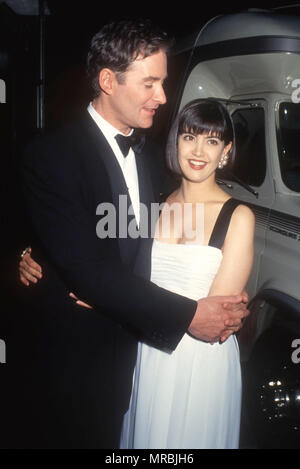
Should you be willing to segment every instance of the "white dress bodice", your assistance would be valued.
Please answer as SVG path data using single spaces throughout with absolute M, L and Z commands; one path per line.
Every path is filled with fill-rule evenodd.
M 241 402 L 241 383 L 239 353 L 236 337 L 232 336 L 223 344 L 216 343 L 212 345 L 194 338 L 186 333 L 173 353 L 167 353 L 140 342 L 139 347 L 130 407 L 124 419 L 121 443 L 121 448 L 154 448 L 158 449 L 191 448 L 237 448 L 239 440 L 240 408 Z M 215 247 L 190 244 L 170 244 L 154 241 L 152 251 L 151 281 L 161 287 L 173 292 L 195 300 L 206 297 L 222 260 L 222 251 Z

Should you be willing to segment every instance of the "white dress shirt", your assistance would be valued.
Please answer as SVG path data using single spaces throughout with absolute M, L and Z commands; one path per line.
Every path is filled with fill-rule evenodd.
M 130 148 L 128 155 L 124 157 L 115 138 L 116 135 L 121 133 L 103 118 L 94 108 L 91 102 L 87 109 L 93 119 L 102 132 L 109 144 L 119 164 L 123 174 L 128 190 L 131 200 L 137 224 L 139 227 L 140 217 L 140 211 L 139 184 L 134 151 Z

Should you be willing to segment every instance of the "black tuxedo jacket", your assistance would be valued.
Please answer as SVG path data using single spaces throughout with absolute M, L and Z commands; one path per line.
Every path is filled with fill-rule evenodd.
M 96 227 L 101 217 L 95 212 L 100 203 L 111 203 L 118 209 L 119 195 L 129 195 L 121 170 L 109 145 L 92 118 L 85 112 L 78 121 L 48 135 L 36 138 L 27 150 L 24 161 L 24 184 L 26 205 L 40 244 L 39 250 L 34 247 L 34 255 L 44 268 L 42 281 L 30 290 L 30 326 L 34 333 L 34 355 L 37 371 L 40 391 L 39 408 L 37 421 L 32 425 L 42 445 L 46 447 L 109 448 L 118 447 L 122 417 L 128 406 L 136 354 L 136 340 L 141 339 L 170 352 L 175 348 L 191 321 L 196 309 L 196 302 L 161 289 L 149 281 L 151 266 L 151 239 L 120 238 L 117 233 L 115 238 L 100 239 L 96 234 Z M 141 155 L 136 155 L 140 195 L 140 201 L 150 209 L 150 204 L 158 200 L 161 178 L 156 149 L 147 142 Z M 93 306 L 92 310 L 79 307 L 67 296 L 70 291 Z M 135 223 L 132 215 L 127 221 Z

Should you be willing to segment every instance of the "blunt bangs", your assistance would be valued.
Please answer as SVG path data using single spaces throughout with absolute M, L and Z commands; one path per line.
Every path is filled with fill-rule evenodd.
M 226 116 L 223 111 L 223 109 L 219 107 L 219 103 L 209 101 L 204 102 L 195 102 L 194 106 L 189 106 L 184 108 L 180 117 L 178 125 L 178 136 L 185 133 L 190 133 L 195 135 L 200 134 L 200 135 L 207 134 L 217 137 L 225 143 L 225 145 L 232 141 L 232 133 L 230 128 L 228 128 L 228 123 L 226 120 Z

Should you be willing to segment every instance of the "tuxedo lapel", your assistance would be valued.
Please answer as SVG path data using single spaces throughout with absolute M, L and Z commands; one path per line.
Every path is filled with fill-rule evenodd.
M 126 264 L 131 264 L 134 260 L 138 244 L 138 240 L 127 235 L 128 231 L 128 225 L 135 223 L 135 216 L 127 214 L 131 204 L 131 200 L 123 174 L 119 164 L 109 144 L 101 131 L 90 116 L 88 115 L 86 119 L 86 123 L 89 136 L 88 145 L 91 152 L 90 157 L 94 160 L 94 168 L 99 167 L 100 172 L 101 161 L 105 165 L 111 189 L 113 203 L 116 211 L 117 235 L 122 262 Z M 122 223 L 121 231 L 119 228 Z
M 137 275 L 150 279 L 151 267 L 151 252 L 152 246 L 151 227 L 155 226 L 156 220 L 151 220 L 151 203 L 156 202 L 155 197 L 152 179 L 153 175 L 148 162 L 152 156 L 147 153 L 151 151 L 146 144 L 141 154 L 136 154 L 136 162 L 139 186 L 140 203 L 142 204 L 140 222 L 140 230 L 142 237 L 135 238 L 131 237 L 121 237 L 118 229 L 119 217 L 123 217 L 127 216 L 127 226 L 132 223 L 136 227 L 135 215 L 128 215 L 128 209 L 131 204 L 131 200 L 122 171 L 110 146 L 102 133 L 88 113 L 84 116 L 83 125 L 87 132 L 87 143 L 84 151 L 88 154 L 92 165 L 96 175 L 102 173 L 104 164 L 108 177 L 111 190 L 112 198 L 116 210 L 117 218 L 117 234 L 121 258 L 124 263 L 128 265 L 134 265 L 134 270 Z M 120 196 L 126 196 L 123 200 L 127 201 L 127 209 L 122 208 L 121 215 L 119 208 Z M 98 202 L 106 202 L 102 200 Z M 145 223 L 144 227 L 141 225 Z
M 151 269 L 151 259 L 152 243 L 153 241 L 151 232 L 153 225 L 155 228 L 157 220 L 152 218 L 151 204 L 155 202 L 155 198 L 150 167 L 147 163 L 151 155 L 147 155 L 147 148 L 139 155 L 136 155 L 136 160 L 139 183 L 140 203 L 142 204 L 141 208 L 140 227 L 141 236 L 135 262 L 134 271 L 137 275 L 150 279 Z

